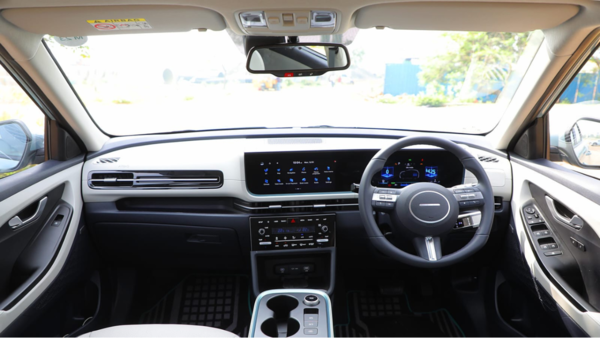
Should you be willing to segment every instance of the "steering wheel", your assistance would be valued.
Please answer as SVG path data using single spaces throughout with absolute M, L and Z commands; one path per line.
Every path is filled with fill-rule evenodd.
M 362 176 L 359 191 L 359 208 L 362 221 L 370 240 L 379 251 L 396 260 L 409 265 L 424 268 L 437 268 L 451 265 L 465 259 L 479 250 L 486 244 L 492 227 L 494 212 L 494 202 L 492 188 L 487 175 L 478 160 L 462 147 L 451 141 L 433 136 L 412 136 L 403 138 L 375 155 L 367 166 Z M 412 184 L 401 189 L 372 187 L 371 182 L 374 175 L 380 173 L 389 157 L 394 153 L 406 147 L 415 145 L 433 145 L 448 151 L 456 156 L 467 170 L 473 173 L 479 182 L 476 186 L 465 188 L 446 188 L 438 184 L 421 182 Z M 452 231 L 457 221 L 460 209 L 475 209 L 481 209 L 481 219 L 478 229 L 470 242 L 459 250 L 443 257 L 440 238 Z M 374 211 L 389 213 L 392 231 L 410 239 L 416 250 L 418 256 L 402 251 L 387 240 L 380 230 L 374 218 Z

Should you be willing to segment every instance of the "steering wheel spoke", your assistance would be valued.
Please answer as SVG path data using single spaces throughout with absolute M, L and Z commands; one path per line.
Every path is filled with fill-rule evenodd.
M 413 243 L 417 252 L 419 256 L 428 261 L 439 261 L 442 257 L 442 253 L 441 242 L 440 237 L 434 236 L 428 236 L 426 237 L 416 237 L 413 239 Z
M 401 194 L 402 189 L 386 188 L 377 188 L 371 187 L 372 191 L 372 203 L 373 210 L 377 211 L 388 212 L 395 210 L 396 204 L 398 198 Z

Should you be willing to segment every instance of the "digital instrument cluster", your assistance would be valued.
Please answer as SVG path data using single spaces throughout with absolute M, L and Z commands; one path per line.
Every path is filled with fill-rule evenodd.
M 390 157 L 383 168 L 380 174 L 373 176 L 372 185 L 379 187 L 383 187 L 402 188 L 414 183 L 421 182 L 425 182 L 436 183 L 447 187 L 451 187 L 463 183 L 464 173 L 464 168 L 461 162 L 452 154 L 446 151 L 432 150 L 406 150 L 397 152 Z

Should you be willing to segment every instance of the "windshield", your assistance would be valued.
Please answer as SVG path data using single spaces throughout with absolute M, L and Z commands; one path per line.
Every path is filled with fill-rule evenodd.
M 46 36 L 46 42 L 93 119 L 104 132 L 110 135 L 130 135 L 179 131 L 239 128 L 274 128 L 322 126 L 436 131 L 479 134 L 491 131 L 499 121 L 543 39 L 542 32 L 509 33 L 411 31 L 369 29 L 359 31 L 348 46 L 351 62 L 350 69 L 330 73 L 317 77 L 277 78 L 271 75 L 252 75 L 245 69 L 246 59 L 241 44 L 242 38 L 230 35 L 227 31 L 141 34 L 80 37 L 76 40 Z M 82 46 L 66 46 L 84 42 Z

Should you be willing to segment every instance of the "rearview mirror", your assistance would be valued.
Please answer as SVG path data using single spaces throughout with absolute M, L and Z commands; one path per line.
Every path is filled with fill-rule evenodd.
M 32 139 L 32 136 L 29 130 L 25 124 L 18 120 L 8 120 L 0 122 L 0 173 L 5 173 L 15 171 L 23 168 L 30 164 L 30 157 L 25 155 L 28 154 Z
M 253 47 L 248 54 L 247 68 L 250 73 L 261 74 L 267 73 L 280 77 L 311 76 L 321 75 L 329 71 L 346 70 L 350 65 L 350 60 L 348 50 L 344 45 L 338 44 L 327 44 L 302 43 L 298 44 L 292 44 L 260 46 Z

